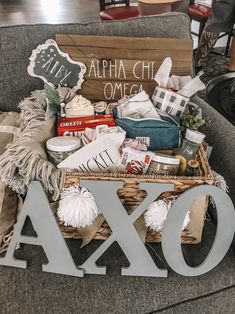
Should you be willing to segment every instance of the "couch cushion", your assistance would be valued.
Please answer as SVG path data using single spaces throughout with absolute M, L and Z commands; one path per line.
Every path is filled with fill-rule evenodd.
M 29 58 L 33 49 L 50 38 L 55 38 L 55 34 L 61 33 L 66 34 L 102 35 L 113 36 L 143 37 L 176 38 L 190 38 L 190 22 L 189 18 L 185 13 L 174 13 L 166 14 L 148 17 L 142 17 L 120 21 L 93 22 L 86 24 L 72 24 L 50 25 L 40 24 L 42 25 L 25 25 L 0 27 L 0 56 L 0 110 L 7 111 L 16 111 L 18 102 L 29 95 L 31 91 L 42 88 L 43 82 L 37 78 L 31 78 L 27 72 L 27 67 L 29 63 Z
M 29 263 L 27 270 L 10 267 L 0 267 L 0 275 L 2 288 L 1 295 L 1 307 L 2 313 L 55 313 L 59 314 L 70 313 L 83 313 L 96 314 L 100 313 L 111 314 L 116 313 L 121 314 L 125 313 L 131 314 L 164 313 L 172 314 L 179 313 L 232 313 L 235 305 L 234 291 L 235 287 L 234 256 L 235 252 L 231 249 L 221 263 L 215 268 L 202 276 L 194 277 L 183 277 L 170 270 L 167 278 L 136 277 L 120 276 L 120 265 L 128 267 L 128 262 L 117 243 L 114 243 L 97 262 L 100 266 L 108 266 L 107 275 L 86 275 L 82 278 L 42 272 L 41 263 L 48 263 L 42 248 L 31 245 L 25 245 L 16 252 L 16 258 L 27 259 Z M 207 220 L 202 243 L 197 245 L 183 245 L 183 250 L 186 260 L 191 266 L 200 264 L 207 254 L 215 233 L 215 226 Z M 82 264 L 86 258 L 103 242 L 95 241 L 79 250 L 81 242 L 77 240 L 66 240 L 77 264 Z M 158 267 L 166 268 L 159 243 L 148 247 Z M 28 223 L 23 234 L 31 234 Z M 230 300 L 227 304 L 229 298 L 224 295 L 225 290 L 230 294 Z M 214 300 L 213 296 L 218 298 L 214 307 Z M 11 282 L 17 284 L 9 284 L 9 277 Z

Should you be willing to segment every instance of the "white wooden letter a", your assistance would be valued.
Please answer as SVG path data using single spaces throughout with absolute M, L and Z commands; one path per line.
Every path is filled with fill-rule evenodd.
M 35 181 L 30 184 L 26 198 L 18 219 L 10 244 L 5 257 L 0 258 L 0 265 L 11 266 L 13 267 L 26 268 L 28 262 L 14 258 L 14 252 L 17 243 L 24 243 L 42 246 L 48 259 L 49 263 L 42 266 L 43 271 L 69 275 L 79 277 L 83 277 L 84 273 L 83 269 L 78 269 L 73 260 L 65 241 L 62 236 L 51 209 L 48 202 L 47 197 L 40 183 Z M 22 235 L 21 232 L 27 216 L 30 217 L 33 227 L 37 234 L 37 237 L 27 236 Z

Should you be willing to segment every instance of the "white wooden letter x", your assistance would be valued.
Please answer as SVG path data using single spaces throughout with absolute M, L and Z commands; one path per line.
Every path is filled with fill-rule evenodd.
M 114 241 L 117 241 L 130 263 L 129 268 L 122 268 L 121 275 L 136 276 L 167 277 L 167 269 L 158 269 L 137 232 L 133 224 L 146 209 L 160 194 L 166 191 L 172 191 L 174 188 L 174 184 L 140 183 L 140 188 L 146 191 L 147 195 L 143 202 L 136 208 L 132 214 L 128 215 L 117 194 L 118 189 L 122 188 L 122 182 L 118 181 L 93 181 L 81 180 L 80 185 L 87 187 L 94 196 L 97 205 L 104 215 L 106 220 L 112 231 L 112 233 L 109 237 L 80 267 L 84 269 L 85 273 L 94 274 L 106 274 L 106 267 L 100 267 L 95 264 L 98 259 Z

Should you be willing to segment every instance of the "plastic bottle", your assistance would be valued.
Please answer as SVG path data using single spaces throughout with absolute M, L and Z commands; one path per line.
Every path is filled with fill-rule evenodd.
M 187 165 L 187 162 L 190 160 L 195 159 L 198 150 L 200 145 L 206 136 L 202 133 L 195 130 L 187 129 L 186 132 L 185 138 L 181 147 L 177 154 L 177 156 L 180 160 L 179 174 L 184 176 Z

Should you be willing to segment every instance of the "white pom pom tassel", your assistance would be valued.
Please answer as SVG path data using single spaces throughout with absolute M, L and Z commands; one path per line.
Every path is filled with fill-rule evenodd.
M 161 200 L 157 200 L 159 201 L 154 202 L 151 204 L 150 204 L 145 213 L 144 217 L 146 226 L 153 230 L 157 232 L 162 230 L 163 227 L 167 216 L 168 210 L 168 205 L 165 201 Z
M 147 209 L 144 216 L 146 226 L 153 230 L 153 231 L 160 232 L 162 231 L 164 224 L 167 218 L 167 215 L 172 205 L 172 202 L 167 202 L 163 200 L 160 200 L 153 202 Z M 189 212 L 187 212 L 183 225 L 182 230 L 185 229 L 188 224 L 190 220 L 189 216 Z
M 93 196 L 86 188 L 82 187 L 81 188 L 77 184 L 64 189 L 61 194 L 61 200 L 59 201 L 59 205 L 57 213 L 58 217 L 63 221 L 65 226 L 80 227 L 85 227 L 91 225 L 95 219 L 100 213 L 97 207 Z
M 187 227 L 190 221 L 190 219 L 189 210 L 186 214 L 183 224 L 182 229 L 183 230 Z

